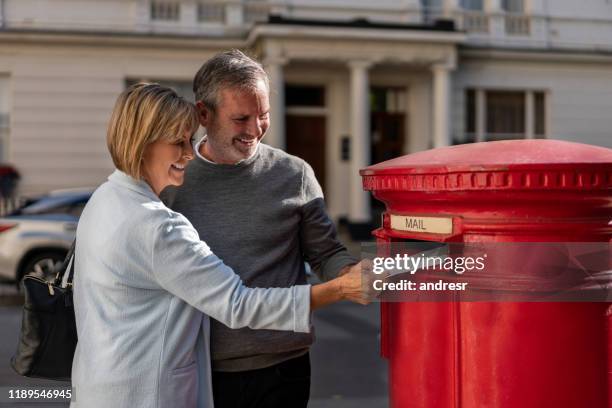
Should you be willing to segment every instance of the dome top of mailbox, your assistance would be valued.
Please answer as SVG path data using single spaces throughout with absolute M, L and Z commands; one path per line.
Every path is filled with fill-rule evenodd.
M 612 149 L 557 140 L 538 140 L 516 140 L 476 143 L 439 148 L 415 153 L 370 166 L 360 171 L 363 178 L 364 190 L 427 191 L 497 189 L 612 189 Z

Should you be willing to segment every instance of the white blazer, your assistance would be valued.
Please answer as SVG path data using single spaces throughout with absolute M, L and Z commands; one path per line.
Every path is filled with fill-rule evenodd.
M 73 400 L 70 407 L 155 408 L 212 407 L 208 325 L 210 316 L 233 328 L 271 329 L 310 332 L 310 285 L 302 285 L 289 288 L 246 288 L 234 272 L 214 255 L 185 217 L 167 208 L 144 181 L 137 181 L 117 169 L 103 185 L 96 190 L 84 210 L 78 225 L 75 265 L 74 296 L 78 341 L 72 369 Z

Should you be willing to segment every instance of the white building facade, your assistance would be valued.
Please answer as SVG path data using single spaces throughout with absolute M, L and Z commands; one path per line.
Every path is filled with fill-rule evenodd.
M 227 48 L 240 48 L 254 55 L 263 63 L 271 78 L 271 127 L 265 141 L 309 160 L 324 188 L 330 215 L 358 224 L 370 221 L 372 213 L 370 197 L 362 191 L 358 170 L 372 163 L 432 147 L 470 142 L 514 138 L 554 138 L 612 147 L 612 0 L 385 0 L 250 0 L 0 0 L 0 160 L 14 164 L 22 175 L 20 194 L 34 194 L 57 188 L 98 185 L 113 168 L 105 143 L 106 124 L 116 97 L 129 83 L 143 79 L 166 83 L 189 97 L 193 75 L 207 58 Z

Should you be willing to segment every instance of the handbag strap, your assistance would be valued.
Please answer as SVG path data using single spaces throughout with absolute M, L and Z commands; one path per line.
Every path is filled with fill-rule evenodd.
M 76 238 L 72 244 L 61 266 L 60 267 L 55 279 L 54 284 L 57 286 L 61 286 L 66 270 L 70 267 L 67 283 L 70 285 L 72 284 L 74 273 L 74 259 L 76 243 Z

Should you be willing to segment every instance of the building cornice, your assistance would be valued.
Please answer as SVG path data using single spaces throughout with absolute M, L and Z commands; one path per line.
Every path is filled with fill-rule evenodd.
M 505 48 L 479 47 L 463 45 L 458 48 L 458 54 L 461 59 L 468 59 L 472 58 L 477 59 L 497 60 L 552 62 L 572 62 L 595 63 L 612 63 L 612 51 L 606 51 L 577 50 L 565 49 L 545 49 Z
M 251 31 L 247 39 L 246 44 L 250 47 L 260 39 L 269 38 L 300 38 L 317 39 L 385 41 L 402 42 L 414 42 L 456 44 L 464 42 L 466 38 L 465 34 L 461 32 L 432 31 L 427 29 L 417 30 L 388 29 L 384 30 L 373 28 L 333 27 L 318 27 L 295 25 L 277 25 L 261 24 L 255 26 Z
M 38 45 L 44 44 L 57 45 L 95 46 L 158 47 L 166 47 L 174 49 L 223 48 L 239 48 L 244 46 L 246 41 L 242 38 L 204 37 L 200 35 L 186 35 L 166 33 L 145 33 L 129 32 L 103 33 L 91 31 L 30 30 L 16 29 L 0 29 L 0 42 L 5 43 L 26 43 Z

